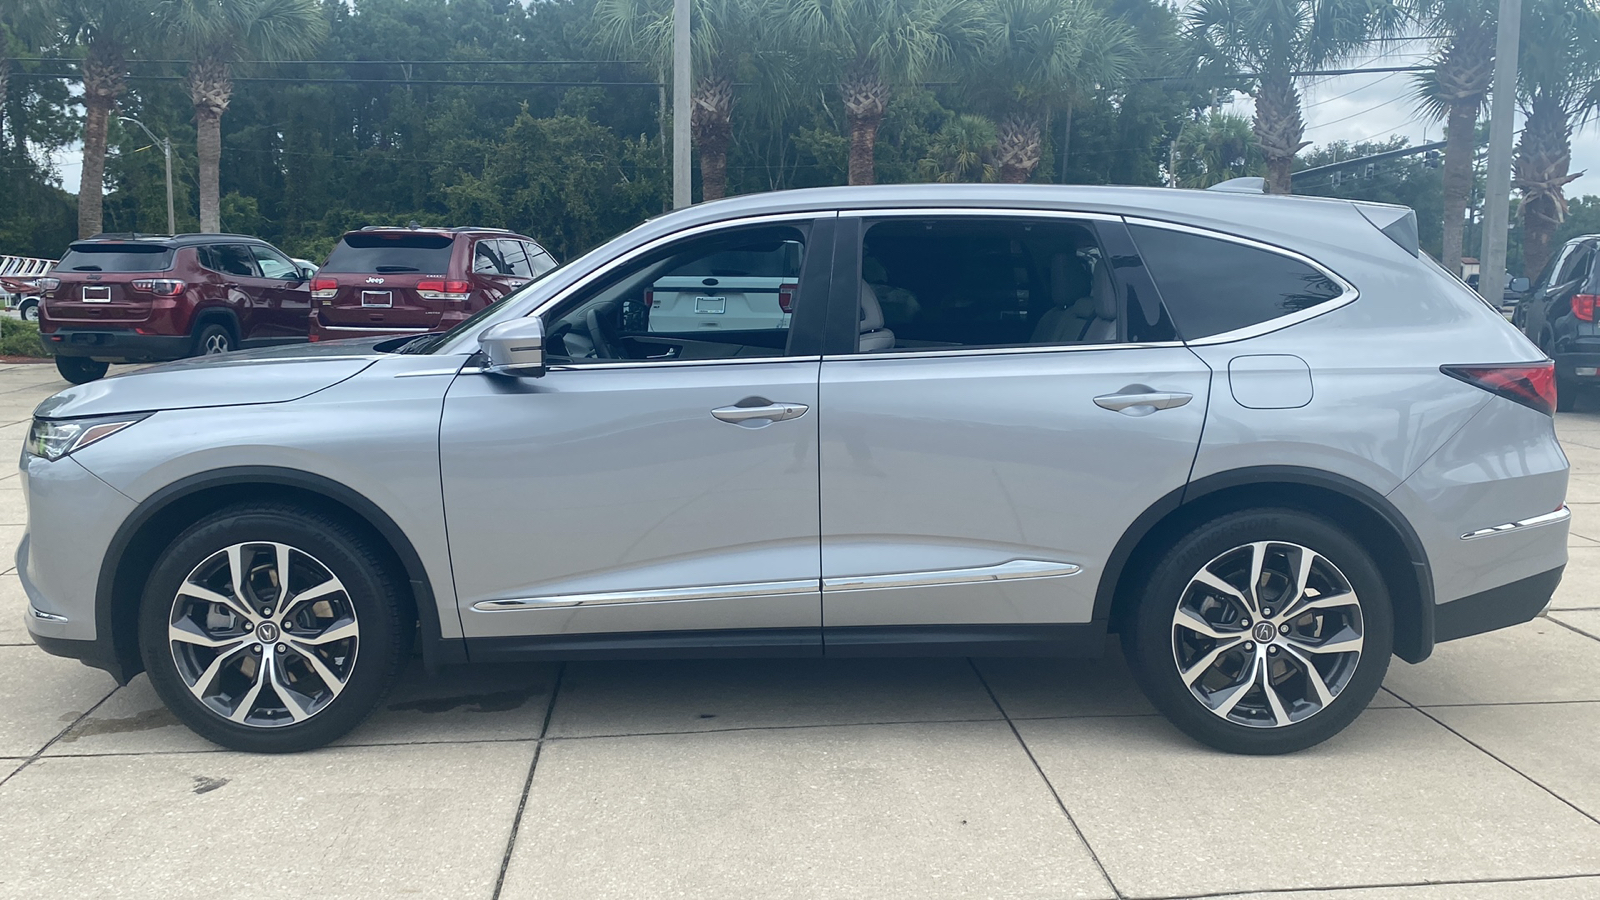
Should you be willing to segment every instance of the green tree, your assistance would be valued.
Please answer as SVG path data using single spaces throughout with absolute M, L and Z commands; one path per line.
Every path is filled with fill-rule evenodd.
M 876 182 L 875 148 L 878 132 L 895 89 L 907 87 L 954 60 L 972 38 L 973 4 L 954 0 L 790 0 L 775 3 L 768 15 L 790 44 L 807 48 L 812 71 L 838 84 L 849 133 L 848 180 L 852 185 Z
M 152 4 L 147 0 L 62 0 L 61 11 L 66 38 L 82 45 L 85 52 L 80 64 L 85 112 L 83 135 L 83 160 L 78 196 L 78 237 L 86 237 L 102 231 L 104 176 L 109 122 L 120 98 L 126 91 L 126 58 L 133 48 L 153 38 Z
M 1411 207 L 1416 212 L 1420 244 L 1428 253 L 1438 255 L 1442 235 L 1441 198 L 1442 171 L 1436 159 L 1415 155 L 1374 164 L 1369 171 L 1366 166 L 1334 175 L 1324 175 L 1304 184 L 1297 183 L 1296 190 L 1303 194 L 1387 203 Z M 1351 143 L 1340 141 L 1327 144 L 1306 155 L 1299 161 L 1306 169 L 1407 147 L 1410 142 L 1400 135 L 1388 140 Z
M 1522 198 L 1524 272 L 1532 277 L 1542 270 L 1552 251 L 1554 235 L 1568 212 L 1564 187 L 1584 173 L 1570 173 L 1572 130 L 1588 120 L 1600 106 L 1600 11 L 1588 0 L 1530 0 L 1523 8 L 1519 73 L 1519 98 L 1527 118 L 1515 154 L 1514 178 Z
M 995 124 L 979 115 L 961 114 L 951 118 L 933 137 L 928 155 L 919 161 L 919 175 L 929 181 L 943 183 L 972 182 L 992 182 L 998 179 L 995 156 L 999 140 Z
M 1487 99 L 1493 76 L 1498 0 L 1407 0 L 1413 17 L 1432 42 L 1431 67 L 1413 78 L 1418 101 L 1423 112 L 1436 120 L 1446 120 L 1446 146 L 1443 169 L 1443 247 L 1440 262 L 1449 272 L 1460 274 L 1466 209 L 1473 189 L 1477 118 Z
M 987 0 L 979 7 L 976 40 L 977 96 L 987 108 L 1001 112 L 998 128 L 999 180 L 1006 183 L 1026 183 L 1040 164 L 1044 124 L 1050 114 L 1097 88 L 1115 85 L 1126 76 L 1137 58 L 1132 30 L 1121 22 L 1104 16 L 1089 0 Z
M 221 121 L 233 94 L 232 67 L 248 60 L 273 61 L 303 57 L 314 50 L 327 33 L 327 21 L 314 0 L 161 0 L 158 11 L 161 28 L 183 47 L 189 58 L 184 84 L 194 108 L 197 133 L 200 231 L 221 231 L 219 176 L 221 149 Z
M 1260 146 L 1254 138 L 1250 121 L 1242 116 L 1226 113 L 1215 113 L 1185 123 L 1174 143 L 1168 173 L 1179 188 L 1205 188 L 1232 178 L 1261 174 L 1265 166 Z
M 1198 0 L 1187 15 L 1199 62 L 1226 68 L 1251 78 L 1250 94 L 1255 101 L 1254 133 L 1266 159 L 1268 192 L 1290 193 L 1289 179 L 1296 154 L 1306 146 L 1300 96 L 1295 83 L 1297 72 L 1312 70 L 1341 61 L 1368 44 L 1373 36 L 1396 30 L 1404 16 L 1393 0 Z
M 50 42 L 55 37 L 58 11 L 51 0 L 9 0 L 0 10 L 0 137 L 5 133 L 13 57 L 27 51 L 35 51 Z M 26 130 L 22 122 L 13 122 L 8 125 L 16 147 L 22 147 L 20 139 Z

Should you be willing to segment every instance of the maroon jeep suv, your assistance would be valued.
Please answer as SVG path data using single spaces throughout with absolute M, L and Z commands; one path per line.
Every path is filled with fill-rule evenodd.
M 311 341 L 446 330 L 556 267 L 554 257 L 530 238 L 501 229 L 473 227 L 432 228 L 412 227 L 369 227 L 344 234 L 312 281 Z
M 39 322 L 43 342 L 54 352 L 59 373 L 77 385 L 103 377 L 110 362 L 149 362 L 226 352 L 237 348 L 306 341 L 309 298 L 306 272 L 275 247 L 257 238 L 224 234 L 191 234 L 174 236 L 106 235 L 75 241 L 47 277 L 39 280 L 42 295 Z

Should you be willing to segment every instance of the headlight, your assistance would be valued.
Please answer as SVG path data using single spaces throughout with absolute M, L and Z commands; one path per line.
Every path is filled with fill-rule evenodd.
M 25 447 L 28 454 L 53 461 L 111 435 L 147 417 L 149 413 L 142 413 L 84 419 L 54 420 L 34 419 Z

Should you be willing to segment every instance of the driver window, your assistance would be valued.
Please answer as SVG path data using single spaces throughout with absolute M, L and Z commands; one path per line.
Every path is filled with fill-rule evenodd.
M 678 243 L 650 256 L 563 304 L 547 318 L 547 353 L 555 364 L 777 357 L 786 355 L 804 254 L 804 233 L 788 225 L 734 230 Z

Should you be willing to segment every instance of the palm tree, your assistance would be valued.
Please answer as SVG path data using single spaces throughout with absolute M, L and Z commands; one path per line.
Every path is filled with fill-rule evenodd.
M 1259 144 L 1254 139 L 1251 122 L 1242 116 L 1226 113 L 1211 113 L 1198 120 L 1185 122 L 1174 142 L 1168 169 L 1174 186 L 1189 188 L 1204 188 L 1232 178 L 1259 174 L 1264 164 Z
M 1201 62 L 1224 65 L 1254 80 L 1251 93 L 1256 105 L 1253 129 L 1267 162 L 1267 188 L 1270 193 L 1289 193 L 1294 156 L 1307 144 L 1295 74 L 1336 63 L 1366 45 L 1374 35 L 1396 31 L 1404 16 L 1394 0 L 1197 0 L 1188 13 L 1189 28 Z
M 126 89 L 126 58 L 131 49 L 152 34 L 152 4 L 146 0 L 63 0 L 60 10 L 66 38 L 84 45 L 85 55 L 80 63 L 85 111 L 83 134 L 83 159 L 78 196 L 78 228 L 80 237 L 87 237 L 102 230 L 104 177 L 108 124 L 119 99 Z
M 762 101 L 757 107 L 769 112 L 781 108 L 786 98 L 789 80 L 783 76 L 790 57 L 771 45 L 770 28 L 764 28 L 766 9 L 755 0 L 693 0 L 691 15 L 691 63 L 694 74 L 690 100 L 692 141 L 699 152 L 702 200 L 722 199 L 727 192 L 727 153 L 732 142 L 733 86 L 741 71 L 749 75 Z M 594 12 L 595 39 L 604 51 L 617 55 L 645 55 L 660 72 L 669 70 L 673 24 L 671 0 L 598 0 Z
M 1440 263 L 1454 275 L 1460 272 L 1466 209 L 1472 191 L 1477 119 L 1486 102 L 1493 78 L 1498 0 L 1407 0 L 1411 16 L 1434 43 L 1430 69 L 1415 76 L 1414 83 L 1421 110 L 1432 118 L 1447 121 L 1443 176 L 1443 255 Z
M 1078 98 L 1089 89 L 1121 81 L 1133 66 L 1136 50 L 1133 32 L 1120 21 L 1107 18 L 1088 0 L 990 0 L 979 7 L 977 42 L 978 93 L 989 107 L 1003 110 L 998 133 L 1000 182 L 1025 183 L 1040 163 L 1042 126 L 1050 112 Z
M 1585 173 L 1569 173 L 1571 158 L 1570 138 L 1574 127 L 1586 123 L 1600 108 L 1600 73 L 1595 62 L 1600 56 L 1600 11 L 1588 0 L 1531 0 L 1523 7 L 1519 73 L 1519 96 L 1526 118 L 1514 160 L 1514 180 L 1522 195 L 1524 273 L 1531 275 L 1541 272 L 1549 258 L 1554 234 L 1568 211 L 1563 187 Z
M 939 183 L 992 182 L 996 180 L 997 172 L 994 160 L 998 140 L 996 126 L 986 118 L 971 114 L 960 114 L 948 119 L 933 137 L 926 157 L 919 161 L 919 174 L 925 179 Z
M 851 185 L 875 183 L 874 151 L 877 134 L 895 87 L 915 82 L 954 58 L 972 36 L 973 4 L 954 0 L 787 0 L 772 7 L 771 17 L 793 45 L 807 48 L 826 77 L 839 85 L 850 134 L 848 180 Z
M 160 0 L 158 14 L 163 31 L 173 36 L 190 56 L 184 82 L 194 108 L 197 132 L 199 215 L 201 232 L 221 231 L 219 177 L 221 148 L 220 121 L 229 104 L 233 88 L 231 74 L 233 65 L 251 60 L 270 61 L 301 58 L 315 49 L 327 32 L 328 24 L 316 0 Z
M 55 35 L 57 10 L 51 0 L 11 0 L 4 7 L 0 7 L 0 136 L 4 135 L 4 119 L 6 115 L 10 75 L 13 61 L 11 55 L 13 46 L 35 50 Z M 21 123 L 13 122 L 11 128 L 14 145 L 20 150 L 24 145 Z

